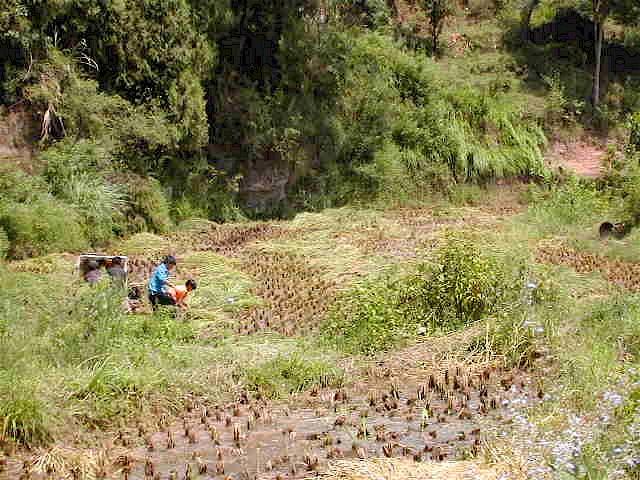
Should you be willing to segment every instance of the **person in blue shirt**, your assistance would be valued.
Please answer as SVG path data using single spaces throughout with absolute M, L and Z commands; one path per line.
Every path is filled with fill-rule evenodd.
M 151 305 L 155 311 L 158 305 L 174 305 L 174 301 L 169 292 L 169 288 L 173 288 L 174 286 L 169 280 L 170 273 L 176 268 L 176 260 L 174 256 L 168 255 L 163 261 L 155 270 L 148 284 L 149 298 Z

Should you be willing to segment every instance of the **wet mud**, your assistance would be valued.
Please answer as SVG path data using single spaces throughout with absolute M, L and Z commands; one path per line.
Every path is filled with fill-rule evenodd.
M 503 404 L 509 397 L 527 392 L 533 402 L 536 397 L 521 374 L 490 367 L 475 373 L 468 373 L 458 368 L 425 375 L 411 382 L 388 378 L 377 381 L 368 380 L 340 389 L 315 389 L 287 404 L 274 404 L 244 393 L 234 402 L 223 405 L 199 405 L 186 412 L 181 421 L 168 425 L 161 423 L 155 431 L 147 431 L 142 427 L 119 433 L 112 445 L 120 454 L 108 464 L 95 466 L 94 478 L 141 480 L 146 479 L 234 479 L 304 479 L 323 469 L 330 459 L 384 457 L 405 457 L 417 462 L 459 460 L 474 457 L 480 448 L 484 424 L 503 421 Z M 38 473 L 29 463 L 22 465 L 15 463 L 0 478 L 47 479 L 78 478 L 69 472 Z

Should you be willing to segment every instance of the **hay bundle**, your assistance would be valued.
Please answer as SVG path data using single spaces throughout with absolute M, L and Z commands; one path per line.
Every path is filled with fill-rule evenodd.
M 332 462 L 324 473 L 320 473 L 319 477 L 328 480 L 443 480 L 497 480 L 498 472 L 487 467 L 481 467 L 477 463 L 464 461 L 457 462 L 417 463 L 406 459 L 394 458 L 377 458 L 365 461 L 343 460 Z

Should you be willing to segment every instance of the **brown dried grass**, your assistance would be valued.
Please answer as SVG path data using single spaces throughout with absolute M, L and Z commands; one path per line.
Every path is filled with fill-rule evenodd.
M 600 272 L 609 282 L 628 290 L 634 292 L 640 291 L 640 263 L 625 262 L 620 260 L 609 259 L 601 255 L 591 253 L 581 252 L 562 245 L 552 245 L 548 244 L 542 246 L 538 249 L 536 258 L 538 262 L 543 263 L 566 266 L 575 270 L 579 273 L 583 273 Z
M 433 462 L 417 463 L 411 460 L 395 458 L 377 458 L 365 461 L 347 460 L 332 462 L 326 471 L 319 474 L 318 478 L 329 480 L 445 480 L 497 480 L 500 473 L 498 469 L 483 466 L 476 462 L 465 461 L 455 462 Z

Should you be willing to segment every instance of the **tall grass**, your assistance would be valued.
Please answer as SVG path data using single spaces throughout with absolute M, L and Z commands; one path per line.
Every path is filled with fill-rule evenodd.
M 544 164 L 542 147 L 546 144 L 546 138 L 541 128 L 534 123 L 524 119 L 513 107 L 505 106 L 496 101 L 486 101 L 485 107 L 476 111 L 471 104 L 465 102 L 463 96 L 459 105 L 452 109 L 448 132 L 453 140 L 454 149 L 452 154 L 451 167 L 455 174 L 463 180 L 492 179 L 513 177 L 542 178 L 548 177 L 549 173 Z
M 259 393 L 266 398 L 280 398 L 289 394 L 301 392 L 313 386 L 324 387 L 336 387 L 341 385 L 343 380 L 343 372 L 327 360 L 306 358 L 299 354 L 285 356 L 279 356 L 260 365 L 241 370 L 240 375 L 245 377 L 247 385 L 250 389 Z
M 86 235 L 93 244 L 107 241 L 113 236 L 118 224 L 122 219 L 122 212 L 127 203 L 125 193 L 120 186 L 110 183 L 106 178 L 113 168 L 111 161 L 106 149 L 95 143 L 87 141 L 82 141 L 75 143 L 64 142 L 45 151 L 42 157 L 46 165 L 44 175 L 53 194 L 74 206 L 84 219 Z

